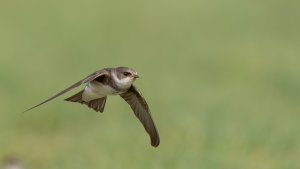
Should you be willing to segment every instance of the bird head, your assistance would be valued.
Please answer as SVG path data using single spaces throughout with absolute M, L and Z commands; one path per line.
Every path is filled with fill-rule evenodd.
M 129 88 L 136 79 L 139 78 L 138 74 L 134 69 L 126 67 L 117 67 L 115 72 L 116 74 L 115 81 L 116 79 L 117 85 L 121 88 Z

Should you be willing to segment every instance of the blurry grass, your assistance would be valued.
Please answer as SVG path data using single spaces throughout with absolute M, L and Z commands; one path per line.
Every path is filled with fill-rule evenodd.
M 62 168 L 66 169 L 71 168 L 196 168 L 273 168 L 299 168 L 298 157 L 300 155 L 299 134 L 300 69 L 299 64 L 300 45 L 298 1 L 192 1 L 107 1 L 32 1 L 9 1 L 1 2 L 0 9 L 0 93 L 0 158 L 13 154 L 20 157 L 27 168 Z M 64 102 L 63 98 L 72 95 L 68 94 L 25 115 L 19 112 L 42 100 L 100 68 L 123 65 L 135 68 L 141 76 L 136 83 L 148 101 L 161 136 L 161 145 L 156 150 L 150 146 L 149 139 L 126 103 L 118 97 L 109 97 L 104 114 L 96 113 L 81 105 Z

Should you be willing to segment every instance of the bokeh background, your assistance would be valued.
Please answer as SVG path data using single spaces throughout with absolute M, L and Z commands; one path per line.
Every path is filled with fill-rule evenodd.
M 80 169 L 95 168 L 118 169 L 122 168 L 167 169 L 197 169 L 201 168 L 210 169 L 289 169 L 300 168 L 299 158 L 300 154 L 300 103 L 300 23 L 300 1 L 294 0 L 213 0 L 151 0 L 106 1 L 34 0 L 21 1 L 15 0 L 1 0 L 0 5 L 0 123 L 0 160 L 10 156 L 20 159 L 26 169 Z M 98 69 L 122 65 L 135 68 L 141 77 L 135 83 L 147 99 L 161 136 L 161 145 L 157 148 L 151 147 L 148 136 L 126 103 L 117 96 L 109 97 L 104 114 L 97 113 L 79 104 L 64 102 L 63 99 L 76 93 L 79 89 L 73 91 L 43 106 L 24 114 L 21 112 Z

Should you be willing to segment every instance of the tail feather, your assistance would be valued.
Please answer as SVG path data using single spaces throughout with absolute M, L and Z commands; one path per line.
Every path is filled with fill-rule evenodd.
M 82 95 L 84 91 L 83 89 L 82 91 L 81 91 L 74 95 L 70 97 L 65 99 L 66 101 L 75 102 L 76 102 L 87 105 L 90 109 L 91 108 L 97 112 L 103 112 L 104 110 L 105 105 L 106 101 L 106 98 L 108 97 L 104 97 L 97 99 L 96 99 L 86 102 L 83 100 L 82 99 Z
M 89 101 L 87 104 L 85 101 L 84 105 L 85 104 L 89 107 L 93 109 L 97 112 L 103 112 L 104 110 L 105 104 L 106 102 L 106 98 L 108 97 L 105 97 L 101 98 Z
M 81 91 L 74 95 L 70 97 L 65 99 L 66 101 L 75 102 L 83 103 L 84 101 L 82 99 L 82 95 L 84 91 L 85 90 L 81 90 Z

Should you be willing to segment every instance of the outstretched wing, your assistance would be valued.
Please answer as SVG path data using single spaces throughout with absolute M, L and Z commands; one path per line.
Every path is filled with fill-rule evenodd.
M 126 92 L 120 95 L 130 106 L 134 112 L 135 115 L 140 121 L 143 125 L 145 129 L 150 136 L 151 140 L 151 145 L 155 147 L 156 147 L 159 145 L 160 141 L 159 135 L 154 122 L 151 116 L 149 107 L 148 106 L 146 102 L 146 101 L 142 95 L 137 89 L 136 87 L 132 85 L 130 89 Z
M 85 78 L 81 80 L 67 88 L 53 96 L 38 104 L 24 111 L 23 112 L 23 113 L 33 109 L 52 100 L 61 95 L 81 85 L 85 83 L 87 83 L 97 78 L 98 77 L 103 76 L 108 74 L 108 72 L 104 69 L 97 71 L 91 74 Z

